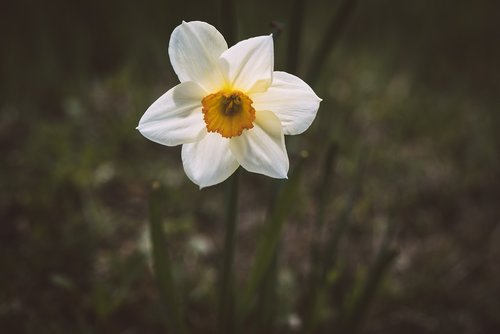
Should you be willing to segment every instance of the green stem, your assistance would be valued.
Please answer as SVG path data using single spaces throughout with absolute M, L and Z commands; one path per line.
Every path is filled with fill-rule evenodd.
M 332 142 L 327 151 L 323 171 L 323 175 L 320 187 L 320 193 L 318 201 L 318 209 L 314 227 L 315 230 L 311 256 L 312 263 L 314 268 L 318 268 L 319 252 L 319 239 L 322 234 L 325 218 L 326 209 L 330 194 L 332 190 L 331 186 L 333 175 L 335 171 L 334 167 L 336 162 L 338 151 L 338 145 L 334 142 Z
M 219 314 L 218 321 L 219 327 L 223 333 L 229 333 L 233 332 L 234 326 L 234 308 L 235 304 L 234 299 L 234 258 L 236 243 L 236 227 L 237 217 L 238 195 L 238 178 L 239 172 L 238 170 L 229 178 L 227 185 L 226 205 L 225 228 L 225 234 L 224 247 L 219 289 Z
M 234 275 L 233 271 L 234 257 L 236 243 L 235 239 L 236 235 L 237 208 L 238 202 L 238 176 L 239 172 L 238 170 L 227 180 L 227 188 L 225 226 L 225 237 L 222 264 L 220 273 L 219 288 L 218 327 L 221 333 L 230 333 L 234 332 L 234 308 L 235 304 L 234 289 Z M 220 28 L 229 46 L 235 44 L 236 30 L 236 22 L 234 0 L 220 0 L 219 5 L 219 15 Z
M 361 148 L 358 154 L 356 165 L 357 165 L 354 178 L 354 182 L 347 196 L 346 205 L 339 215 L 337 222 L 327 242 L 326 250 L 323 262 L 323 268 L 322 277 L 325 278 L 327 274 L 335 265 L 339 243 L 349 223 L 350 218 L 355 202 L 360 194 L 362 187 L 362 181 L 365 169 L 366 162 L 368 159 L 369 152 L 365 148 Z
M 291 20 L 289 24 L 288 48 L 287 71 L 292 74 L 297 74 L 298 70 L 299 60 L 299 55 L 301 48 L 302 30 L 303 20 L 305 16 L 304 13 L 304 0 L 295 0 L 293 4 Z
M 397 250 L 386 245 L 383 245 L 381 250 L 380 250 L 374 263 L 369 272 L 367 277 L 359 291 L 355 290 L 356 294 L 354 299 L 343 313 L 341 310 L 339 323 L 340 333 L 357 333 L 359 326 L 360 326 L 374 296 L 377 291 L 384 276 L 396 258 L 398 254 Z
M 309 304 L 306 312 L 305 323 L 303 333 L 310 333 L 314 332 L 319 322 L 319 311 L 322 307 L 322 296 L 330 290 L 327 281 L 328 273 L 335 268 L 336 264 L 338 248 L 341 239 L 344 235 L 349 224 L 351 214 L 357 197 L 360 191 L 362 175 L 364 168 L 364 162 L 366 158 L 364 149 L 362 149 L 357 159 L 357 167 L 355 181 L 347 196 L 347 201 L 346 205 L 340 214 L 333 230 L 326 243 L 325 250 L 320 260 L 319 248 L 315 256 L 313 252 L 312 263 L 314 268 L 312 273 L 311 284 L 311 290 L 309 298 Z M 334 162 L 333 160 L 337 150 L 333 144 L 327 155 L 325 163 L 325 172 L 332 168 Z M 322 212 L 320 207 L 317 224 L 322 226 L 325 212 Z M 331 182 L 328 176 L 325 181 Z M 326 194 L 321 195 L 326 197 Z
M 167 197 L 167 191 L 158 183 L 154 183 L 150 198 L 150 234 L 152 246 L 152 250 L 153 264 L 155 276 L 159 289 L 161 298 L 163 305 L 167 308 L 166 312 L 168 320 L 167 326 L 172 332 L 181 334 L 186 332 L 184 321 L 184 311 L 179 292 L 179 287 L 176 283 L 172 271 L 173 264 L 168 255 L 168 244 L 167 239 L 163 230 L 162 219 L 162 210 Z
M 332 142 L 329 147 L 326 154 L 320 188 L 320 194 L 318 200 L 318 208 L 315 222 L 312 242 L 311 247 L 311 271 L 310 284 L 307 299 L 308 306 L 306 308 L 306 312 L 304 326 L 304 333 L 311 333 L 315 327 L 318 320 L 318 305 L 321 293 L 324 289 L 323 278 L 323 268 L 320 259 L 320 240 L 323 233 L 323 229 L 327 204 L 331 190 L 331 184 L 334 172 L 334 168 L 338 151 L 338 147 L 336 143 Z
M 256 327 L 251 329 L 255 331 L 271 332 L 274 321 L 276 308 L 276 300 L 277 296 L 276 291 L 277 279 L 278 253 L 277 249 L 273 255 L 272 263 L 270 265 L 263 278 L 262 277 L 261 287 L 258 292 L 258 298 L 256 307 L 255 318 L 256 319 L 255 323 Z M 283 186 L 283 180 L 273 180 L 270 191 L 270 198 L 266 217 L 271 217 L 275 209 L 279 191 Z
M 314 53 L 306 76 L 306 80 L 311 86 L 315 84 L 319 76 L 320 72 L 339 38 L 340 35 L 353 13 L 358 0 L 344 0 L 336 14 L 331 21 L 329 26 L 320 43 L 319 49 Z
M 277 298 L 278 260 L 278 250 L 273 255 L 272 263 L 270 265 L 263 279 L 259 293 L 256 311 L 256 331 L 270 333 L 272 332 L 276 316 L 278 303 L 277 302 Z
M 219 16 L 220 26 L 221 30 L 229 46 L 235 45 L 236 33 L 235 6 L 233 0 L 221 0 L 220 3 L 220 18 Z
M 294 169 L 290 174 L 289 180 L 285 181 L 279 181 L 281 185 L 278 190 L 272 214 L 266 220 L 266 225 L 258 243 L 255 258 L 251 268 L 247 283 L 240 302 L 238 310 L 238 320 L 239 324 L 244 320 L 251 310 L 255 302 L 258 289 L 262 286 L 262 281 L 273 262 L 274 257 L 278 247 L 285 218 L 293 208 L 294 202 L 300 183 L 300 178 L 303 168 L 305 157 L 299 161 Z

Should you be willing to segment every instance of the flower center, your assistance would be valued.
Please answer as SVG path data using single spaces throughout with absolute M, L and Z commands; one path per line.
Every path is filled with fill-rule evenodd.
M 229 90 L 222 90 L 218 92 L 207 96 L 202 101 L 202 109 L 208 132 L 218 132 L 224 137 L 229 138 L 240 135 L 244 129 L 252 129 L 255 118 L 255 110 L 252 106 L 253 101 L 246 95 L 239 91 Z

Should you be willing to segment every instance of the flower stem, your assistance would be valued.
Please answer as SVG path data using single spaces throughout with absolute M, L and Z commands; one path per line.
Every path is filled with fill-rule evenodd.
M 300 178 L 303 168 L 305 157 L 303 157 L 297 164 L 293 171 L 290 174 L 289 180 L 285 181 L 279 181 L 280 185 L 278 189 L 273 209 L 270 216 L 266 220 L 265 229 L 260 238 L 257 246 L 255 258 L 244 290 L 238 307 L 238 321 L 241 323 L 251 311 L 254 305 L 258 290 L 262 285 L 262 281 L 273 262 L 278 248 L 285 219 L 294 206 L 294 201 L 300 185 Z
M 324 65 L 335 45 L 342 31 L 345 27 L 353 13 L 358 0 L 344 0 L 337 12 L 337 14 L 333 17 L 331 22 L 319 45 L 320 45 L 312 57 L 305 81 L 311 85 L 315 84 Z
M 181 300 L 180 292 L 180 287 L 174 279 L 173 270 L 173 264 L 168 255 L 168 243 L 162 225 L 162 209 L 166 200 L 167 194 L 167 190 L 157 182 L 153 184 L 150 200 L 150 235 L 152 247 L 152 254 L 154 271 L 159 290 L 162 303 L 166 310 L 168 320 L 167 325 L 168 329 L 175 333 L 187 333 L 184 322 L 184 309 Z
M 339 333 L 356 333 L 363 320 L 372 300 L 380 285 L 384 276 L 397 257 L 398 255 L 398 251 L 386 243 L 384 243 L 378 253 L 374 263 L 370 268 L 367 276 L 365 280 L 353 289 L 351 297 L 346 306 L 340 311 L 338 323 Z
M 219 285 L 219 309 L 218 326 L 221 332 L 226 333 L 232 333 L 234 328 L 234 308 L 235 304 L 234 297 L 234 280 L 233 267 L 234 261 L 237 214 L 238 198 L 238 181 L 239 169 L 230 178 L 227 183 L 225 227 L 225 235 L 223 255 Z
M 325 308 L 323 296 L 329 293 L 331 287 L 327 281 L 328 274 L 338 266 L 337 259 L 339 244 L 346 232 L 351 219 L 352 210 L 361 190 L 362 180 L 366 156 L 363 148 L 357 159 L 357 163 L 355 181 L 352 186 L 346 197 L 346 205 L 341 212 L 333 229 L 326 242 L 325 249 L 321 254 L 317 244 L 313 244 L 311 260 L 313 270 L 311 274 L 311 284 L 308 299 L 308 306 L 306 309 L 305 322 L 303 333 L 311 333 L 315 332 L 319 323 L 321 315 L 321 310 Z M 324 225 L 327 195 L 325 188 L 329 188 L 330 179 L 337 149 L 333 143 L 327 155 L 322 183 L 326 187 L 323 187 L 316 222 L 317 233 L 320 233 L 320 229 Z
M 220 332 L 229 334 L 234 332 L 235 324 L 235 314 L 234 309 L 235 305 L 234 276 L 234 258 L 236 243 L 236 229 L 237 217 L 238 195 L 238 182 L 239 170 L 236 170 L 227 182 L 226 199 L 225 236 L 222 263 L 219 281 L 219 303 L 217 324 Z M 222 32 L 229 46 L 235 43 L 236 34 L 235 7 L 234 0 L 220 0 L 219 5 L 219 21 Z
M 219 18 L 221 30 L 229 46 L 235 45 L 236 32 L 235 9 L 234 0 L 221 0 L 220 3 Z
M 288 44 L 288 48 L 287 71 L 292 74 L 297 74 L 299 65 L 299 54 L 301 49 L 302 33 L 302 29 L 304 16 L 304 0 L 294 0 L 292 9 L 292 13 L 290 22 L 289 27 L 290 25 Z

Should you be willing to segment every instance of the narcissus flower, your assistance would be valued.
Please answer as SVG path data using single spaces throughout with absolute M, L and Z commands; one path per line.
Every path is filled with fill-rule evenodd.
M 171 36 L 168 51 L 172 65 L 180 81 L 178 85 L 169 90 L 149 107 L 141 119 L 137 128 L 148 139 L 167 146 L 182 145 L 182 162 L 187 176 L 201 188 L 219 183 L 228 178 L 240 165 L 248 171 L 262 174 L 275 178 L 287 178 L 289 163 L 283 135 L 295 135 L 304 132 L 314 120 L 321 100 L 306 83 L 294 75 L 274 70 L 273 40 L 271 35 L 246 39 L 229 48 L 223 36 L 212 26 L 204 22 L 184 22 L 175 29 Z

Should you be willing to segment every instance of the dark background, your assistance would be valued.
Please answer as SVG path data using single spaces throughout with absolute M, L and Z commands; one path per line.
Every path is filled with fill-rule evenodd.
M 2 158 L 0 169 L 0 331 L 4 333 L 162 333 L 163 315 L 149 265 L 147 223 L 148 192 L 155 179 L 169 188 L 167 228 L 188 304 L 189 321 L 193 332 L 206 333 L 214 320 L 214 285 L 223 229 L 221 217 L 224 211 L 223 184 L 201 191 L 187 179 L 181 167 L 180 148 L 166 148 L 148 141 L 135 130 L 141 115 L 158 96 L 178 82 L 166 56 L 170 33 L 183 20 L 203 20 L 219 26 L 219 3 L 212 1 L 22 1 L 2 3 L 0 11 L 0 143 Z M 308 247 L 314 231 L 312 224 L 321 183 L 319 173 L 328 140 L 336 141 L 339 151 L 326 222 L 333 226 L 353 184 L 359 180 L 354 166 L 360 153 L 365 157 L 362 190 L 354 205 L 351 224 L 342 244 L 343 261 L 353 281 L 371 264 L 382 231 L 389 223 L 398 225 L 393 243 L 400 253 L 387 274 L 359 331 L 366 333 L 500 333 L 500 138 L 499 1 L 430 1 L 360 0 L 313 87 L 323 101 L 314 125 L 288 148 L 293 162 L 299 149 L 309 150 L 297 207 L 287 221 L 280 255 L 278 332 L 292 332 L 286 319 L 300 310 L 299 295 L 308 265 Z M 275 70 L 286 70 L 291 26 L 291 2 L 287 1 L 236 1 L 238 39 L 275 32 Z M 242 172 L 237 268 L 242 279 L 247 271 L 267 206 L 271 179 Z M 341 1 L 312 0 L 306 3 L 298 76 L 303 76 L 328 24 Z

